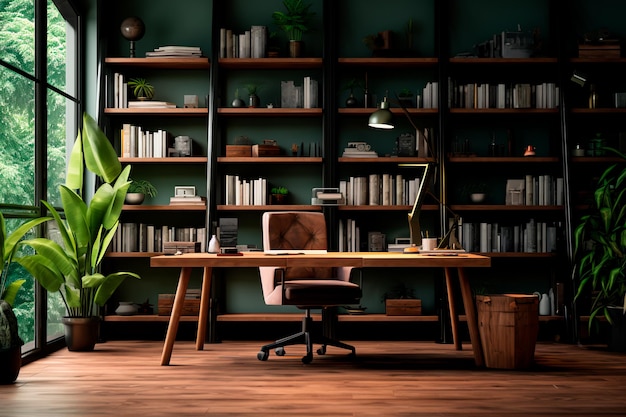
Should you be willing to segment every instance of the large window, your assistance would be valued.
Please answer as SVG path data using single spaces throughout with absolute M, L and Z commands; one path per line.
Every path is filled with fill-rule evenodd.
M 55 206 L 59 206 L 58 185 L 64 181 L 65 163 L 68 146 L 76 136 L 80 110 L 78 88 L 80 78 L 78 46 L 79 42 L 78 15 L 70 0 L 0 0 L 0 115 L 0 208 L 7 219 L 10 231 L 29 218 L 41 214 L 41 200 L 46 200 Z M 20 336 L 26 343 L 22 352 L 43 347 L 43 341 L 53 339 L 63 334 L 58 320 L 64 313 L 53 295 L 48 300 L 36 290 L 35 280 L 14 264 L 10 271 L 9 280 L 23 278 L 27 281 L 13 306 L 19 321 Z

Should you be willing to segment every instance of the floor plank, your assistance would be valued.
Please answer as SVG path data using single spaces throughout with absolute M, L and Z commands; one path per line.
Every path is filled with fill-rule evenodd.
M 624 416 L 625 412 L 626 355 L 595 348 L 564 344 L 538 343 L 535 353 L 535 366 L 526 370 L 477 369 L 474 365 L 470 345 L 464 345 L 462 351 L 455 351 L 452 345 L 409 341 L 354 341 L 358 357 L 351 362 L 341 350 L 330 347 L 326 356 L 316 356 L 311 364 L 303 365 L 300 360 L 305 350 L 300 346 L 289 347 L 285 357 L 270 356 L 267 362 L 258 361 L 256 355 L 262 342 L 229 341 L 206 345 L 204 351 L 196 351 L 194 342 L 176 342 L 170 366 L 159 366 L 162 342 L 146 341 L 111 341 L 97 345 L 95 352 L 81 353 L 62 350 L 46 358 L 24 366 L 15 384 L 0 387 L 0 415 L 16 417 L 50 416 L 341 416 L 547 416 Z

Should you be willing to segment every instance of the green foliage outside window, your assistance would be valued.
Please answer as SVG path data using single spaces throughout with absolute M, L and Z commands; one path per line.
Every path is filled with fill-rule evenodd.
M 35 203 L 35 183 L 39 180 L 35 173 L 35 122 L 34 81 L 0 64 L 0 205 L 15 205 L 33 207 Z M 30 0 L 0 0 L 0 60 L 29 74 L 34 74 L 35 63 L 34 34 L 34 2 Z M 46 96 L 47 110 L 47 201 L 59 206 L 58 185 L 64 183 L 65 173 L 66 134 L 67 125 L 66 114 L 68 99 L 49 88 Z M 72 69 L 67 67 L 67 24 L 52 1 L 47 3 L 47 58 L 48 84 L 67 92 L 66 75 Z M 14 304 L 13 309 L 18 319 L 20 336 L 27 343 L 34 340 L 34 287 L 34 280 L 20 265 L 13 265 L 10 280 L 25 279 L 25 283 Z M 28 217 L 19 218 L 20 210 L 13 210 L 14 218 L 7 218 L 7 228 L 15 227 Z M 51 297 L 49 310 L 55 309 L 54 302 Z

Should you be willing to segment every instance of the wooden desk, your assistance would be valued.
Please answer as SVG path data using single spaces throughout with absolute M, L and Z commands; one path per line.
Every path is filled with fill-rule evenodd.
M 457 256 L 437 256 L 418 254 L 409 254 L 385 252 L 331 252 L 319 255 L 266 255 L 261 252 L 247 252 L 240 256 L 219 256 L 215 254 L 201 253 L 168 256 L 164 255 L 152 257 L 150 263 L 152 267 L 176 267 L 181 268 L 179 279 L 161 358 L 161 365 L 169 365 L 181 315 L 185 295 L 189 282 L 192 268 L 203 268 L 203 278 L 196 344 L 196 350 L 203 350 L 206 333 L 212 273 L 212 268 L 247 267 L 272 266 L 277 267 L 312 266 L 322 265 L 335 267 L 348 266 L 360 268 L 395 267 L 407 267 L 444 268 L 447 288 L 454 343 L 457 350 L 461 350 L 461 342 L 458 333 L 458 322 L 453 293 L 453 269 L 456 268 L 468 325 L 469 333 L 476 365 L 480 367 L 484 366 L 484 359 L 479 335 L 475 308 L 468 279 L 463 269 L 467 267 L 488 267 L 492 264 L 489 257 L 471 254 L 461 254 Z

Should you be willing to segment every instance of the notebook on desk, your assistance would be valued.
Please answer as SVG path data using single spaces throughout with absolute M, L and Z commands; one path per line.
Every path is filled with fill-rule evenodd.
M 301 254 L 326 254 L 328 250 L 317 249 L 319 250 L 309 249 L 264 249 L 265 254 L 274 255 L 278 255 Z

